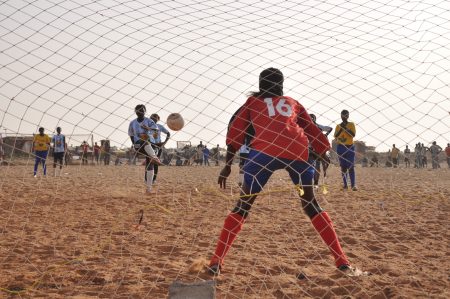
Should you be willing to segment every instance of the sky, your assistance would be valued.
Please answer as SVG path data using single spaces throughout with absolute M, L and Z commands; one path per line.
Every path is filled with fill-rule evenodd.
M 257 90 L 259 72 L 268 67 L 278 67 L 285 74 L 284 93 L 296 99 L 311 113 L 316 114 L 318 123 L 333 127 L 340 122 L 340 110 L 350 110 L 350 120 L 356 123 L 357 139 L 384 152 L 395 143 L 400 148 L 420 142 L 427 145 L 436 140 L 443 148 L 450 140 L 450 21 L 450 7 L 447 1 L 432 0 L 420 1 L 381 0 L 377 1 L 249 1 L 149 1 L 84 1 L 26 1 L 14 0 L 0 2 L 0 131 L 2 135 L 35 133 L 41 125 L 52 135 L 58 125 L 66 135 L 88 136 L 93 133 L 95 141 L 107 138 L 117 147 L 131 147 L 127 133 L 129 122 L 135 117 L 134 106 L 145 103 L 148 113 L 159 113 L 163 124 L 169 113 L 177 112 L 184 116 L 186 125 L 181 131 L 173 132 L 168 147 L 176 147 L 176 141 L 190 141 L 194 146 L 201 141 L 211 147 L 217 144 L 224 146 L 227 125 L 231 116 L 245 101 L 249 92 Z

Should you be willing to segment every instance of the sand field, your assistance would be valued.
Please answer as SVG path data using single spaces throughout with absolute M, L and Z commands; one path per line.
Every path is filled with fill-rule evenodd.
M 234 166 L 228 189 L 220 190 L 216 182 L 220 167 L 171 166 L 161 167 L 154 196 L 144 195 L 143 166 L 71 166 L 64 168 L 61 177 L 32 178 L 32 165 L 0 167 L 0 298 L 167 298 L 169 285 L 174 281 L 195 282 L 216 279 L 216 298 L 449 298 L 450 169 L 356 168 L 359 192 L 341 191 L 338 168 L 331 166 L 326 183 L 328 194 L 321 187 L 317 193 L 320 204 L 329 212 L 344 248 L 353 265 L 373 274 L 365 277 L 347 277 L 334 268 L 331 256 L 302 210 L 287 173 L 279 171 L 272 176 L 263 194 L 259 196 L 247 221 L 227 257 L 223 273 L 215 278 L 208 275 L 202 265 L 212 254 L 225 217 L 237 199 L 238 166 Z

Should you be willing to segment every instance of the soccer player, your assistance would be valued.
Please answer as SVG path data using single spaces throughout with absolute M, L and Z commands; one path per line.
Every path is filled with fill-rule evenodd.
M 213 150 L 213 157 L 215 161 L 215 166 L 219 166 L 220 152 L 219 144 L 217 144 L 217 145 Z
M 424 146 L 423 142 L 421 145 L 421 156 L 422 166 L 423 168 L 427 168 L 427 157 L 426 152 L 429 151 L 429 148 Z
M 206 147 L 208 146 L 206 144 L 202 150 L 203 158 L 203 162 L 204 166 L 210 166 L 209 159 L 210 154 L 210 150 Z
M 43 167 L 43 173 L 45 177 L 46 175 L 46 161 L 48 153 L 50 146 L 51 139 L 50 138 L 47 134 L 44 134 L 44 128 L 40 126 L 39 130 L 39 134 L 35 135 L 34 134 L 33 141 L 32 150 L 35 154 L 36 158 L 35 157 L 34 173 L 34 177 L 37 177 L 37 172 L 39 164 L 42 163 Z
M 103 156 L 104 164 L 104 165 L 108 165 L 110 164 L 111 154 L 110 152 L 111 148 L 110 144 L 110 140 L 106 139 L 101 146 L 104 153 L 104 158 Z
M 63 163 L 64 155 L 66 151 L 66 145 L 65 136 L 61 133 L 61 129 L 62 128 L 58 127 L 56 128 L 57 134 L 53 136 L 51 141 L 53 144 L 53 151 L 54 161 L 53 165 L 54 171 L 54 176 L 57 176 L 56 168 L 58 161 L 59 163 L 59 169 L 60 173 L 63 165 Z
M 320 172 L 321 164 L 324 172 L 324 178 L 326 175 L 326 171 L 329 165 L 329 161 L 323 160 L 319 157 L 318 158 L 312 150 L 310 153 L 312 157 L 311 157 L 314 161 L 315 165 L 314 180 L 314 184 L 315 188 L 318 188 L 318 185 L 320 177 Z M 331 133 L 332 129 L 331 127 L 322 125 L 317 123 L 316 121 L 316 117 L 314 114 L 310 114 L 310 116 L 315 125 L 317 125 L 319 129 L 323 132 L 325 132 L 325 136 L 327 136 Z
M 88 154 L 89 146 L 87 142 L 85 141 L 83 141 L 81 145 L 82 153 L 82 165 L 88 165 Z
M 410 158 L 411 152 L 407 144 L 406 147 L 404 151 L 404 157 L 405 167 L 408 168 L 410 167 Z
M 250 151 L 250 147 L 247 145 L 251 142 L 246 140 L 245 140 L 243 145 L 239 148 L 239 180 L 238 185 L 241 187 L 243 185 L 244 181 L 244 167 L 245 163 L 248 159 L 248 158 Z
M 430 146 L 429 150 L 431 154 L 432 163 L 432 167 L 433 169 L 437 169 L 440 168 L 439 160 L 438 156 L 441 151 L 442 151 L 442 147 L 438 146 L 436 142 L 437 141 L 433 141 L 432 146 Z
M 263 188 L 274 171 L 284 169 L 288 172 L 292 181 L 298 189 L 303 209 L 320 235 L 334 257 L 336 266 L 343 270 L 351 269 L 349 262 L 340 245 L 330 217 L 319 205 L 314 196 L 312 184 L 314 169 L 308 161 L 308 147 L 310 142 L 312 147 L 319 155 L 323 155 L 329 150 L 330 146 L 327 138 L 313 122 L 303 106 L 291 97 L 283 96 L 283 75 L 280 70 L 273 68 L 263 70 L 259 77 L 259 91 L 251 93 L 246 102 L 235 112 L 229 123 L 226 141 L 227 147 L 226 164 L 221 171 L 218 180 L 219 185 L 225 189 L 227 179 L 231 172 L 231 166 L 236 152 L 244 143 L 247 132 L 252 126 L 255 132 L 251 143 L 251 147 L 248 159 L 244 166 L 244 183 L 241 189 L 241 195 L 234 208 L 225 219 L 223 228 L 219 238 L 215 252 L 210 261 L 209 270 L 211 274 L 218 274 L 223 266 L 224 259 L 232 244 L 243 225 L 258 194 Z M 273 215 L 274 219 L 280 215 Z M 304 192 L 300 192 L 301 187 Z
M 414 167 L 417 168 L 422 168 L 422 160 L 421 151 L 422 151 L 420 143 L 417 143 L 415 146 L 414 152 L 415 154 L 415 163 Z
M 353 139 L 356 133 L 355 124 L 352 122 L 348 122 L 349 114 L 349 110 L 341 110 L 341 116 L 342 122 L 336 126 L 334 136 L 337 142 L 337 152 L 339 159 L 339 163 L 341 168 L 341 172 L 343 181 L 343 188 L 344 190 L 348 189 L 348 183 L 347 172 L 350 179 L 351 187 L 353 191 L 357 191 L 358 189 L 356 186 L 356 176 L 354 167 L 355 161 L 355 148 L 353 143 Z
M 150 119 L 154 121 L 154 122 L 158 128 L 157 132 L 157 136 L 154 138 L 154 142 L 157 150 L 157 157 L 160 159 L 164 145 L 167 143 L 170 137 L 170 132 L 163 125 L 158 123 L 159 120 L 160 122 L 160 116 L 157 114 L 151 114 Z M 159 166 L 158 164 L 154 164 L 154 170 L 153 183 L 155 183 L 156 182 Z M 166 136 L 164 142 L 162 142 L 161 135 L 163 132 Z
M 156 123 L 152 120 L 145 117 L 146 107 L 140 104 L 135 107 L 135 111 L 137 118 L 130 122 L 128 133 L 135 149 L 137 153 L 144 155 L 146 159 L 145 170 L 145 178 L 147 186 L 147 193 L 152 193 L 152 188 L 154 172 L 154 164 L 162 164 L 156 154 L 150 142 L 150 138 L 149 133 L 153 131 L 153 132 L 158 130 Z
M 94 150 L 94 158 L 97 165 L 99 164 L 99 162 L 101 147 L 96 143 L 98 142 L 95 142 L 93 150 Z
M 398 159 L 400 150 L 398 148 L 397 149 L 395 144 L 393 144 L 393 147 L 390 154 L 392 159 L 393 166 L 394 168 L 398 167 L 399 163 L 399 161 Z

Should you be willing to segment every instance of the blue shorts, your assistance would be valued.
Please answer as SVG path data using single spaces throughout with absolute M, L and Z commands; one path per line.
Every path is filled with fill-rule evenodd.
M 339 157 L 339 163 L 341 167 L 348 169 L 354 166 L 355 156 L 355 149 L 354 145 L 350 145 L 348 146 L 340 144 L 338 144 L 337 147 L 337 153 Z
M 36 161 L 41 161 L 41 159 L 43 163 L 44 163 L 47 157 L 48 153 L 48 151 L 46 150 L 44 151 L 35 151 L 36 159 Z
M 262 189 L 269 179 L 273 172 L 279 169 L 283 169 L 287 170 L 293 183 L 296 185 L 312 185 L 314 173 L 314 164 L 303 161 L 292 160 L 270 156 L 261 152 L 251 150 L 248 159 L 245 164 L 243 169 L 244 173 L 244 182 L 250 189 L 248 194 L 253 194 L 261 192 Z

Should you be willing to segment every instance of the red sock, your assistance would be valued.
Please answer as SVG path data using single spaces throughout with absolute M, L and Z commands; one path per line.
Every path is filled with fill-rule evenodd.
M 343 251 L 340 245 L 337 235 L 335 231 L 331 220 L 329 216 L 326 212 L 322 212 L 312 217 L 311 221 L 314 227 L 330 250 L 334 257 L 336 266 L 338 267 L 345 264 L 350 265 L 348 260 Z
M 223 228 L 218 241 L 214 256 L 212 257 L 210 262 L 210 266 L 216 264 L 223 265 L 223 260 L 225 256 L 230 248 L 237 235 L 242 228 L 245 218 L 239 214 L 235 213 L 230 213 L 225 219 Z

